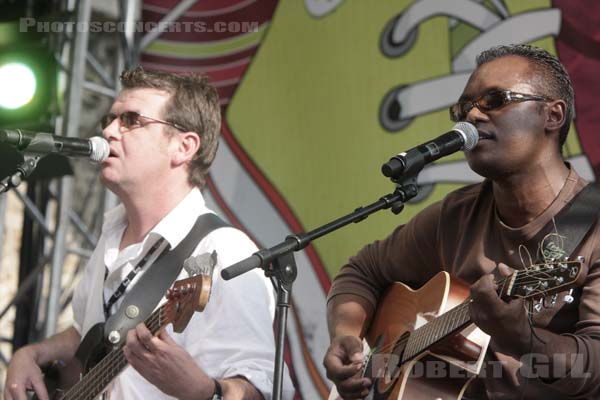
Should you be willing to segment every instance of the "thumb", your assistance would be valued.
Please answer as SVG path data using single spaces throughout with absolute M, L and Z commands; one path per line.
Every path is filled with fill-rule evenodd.
M 362 363 L 363 359 L 363 343 L 361 339 L 355 336 L 346 336 L 343 340 L 341 344 L 352 363 L 357 362 Z

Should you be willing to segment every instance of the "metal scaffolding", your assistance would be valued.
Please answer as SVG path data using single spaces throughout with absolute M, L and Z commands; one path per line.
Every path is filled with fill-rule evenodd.
M 12 190 L 23 206 L 26 214 L 43 238 L 42 253 L 33 267 L 29 266 L 27 275 L 19 277 L 19 286 L 14 296 L 0 311 L 0 324 L 5 324 L 10 310 L 29 298 L 32 289 L 36 299 L 30 317 L 33 322 L 23 344 L 48 337 L 57 332 L 60 313 L 70 304 L 74 284 L 97 241 L 97 237 L 104 212 L 117 204 L 117 198 L 101 186 L 97 178 L 97 169 L 79 165 L 74 170 L 74 176 L 65 176 L 46 183 L 50 200 L 41 207 L 20 190 Z M 70 32 L 63 32 L 56 53 L 64 83 L 63 93 L 65 100 L 62 114 L 57 116 L 55 129 L 62 136 L 85 137 L 100 133 L 98 127 L 100 117 L 108 110 L 120 88 L 118 76 L 122 70 L 138 64 L 140 53 L 163 32 L 153 31 L 141 37 L 136 30 L 136 23 L 141 17 L 142 0 L 116 0 L 117 12 L 111 19 L 124 27 L 123 31 L 108 35 L 104 32 L 95 33 L 85 29 L 74 29 Z M 63 13 L 74 17 L 74 22 L 86 26 L 98 16 L 94 11 L 94 0 L 57 0 Z M 161 26 L 166 27 L 185 13 L 198 0 L 182 0 L 161 21 Z M 65 259 L 70 255 L 76 257 L 74 272 L 69 277 L 64 274 Z M 4 231 L 3 227 L 6 205 L 6 194 L 0 200 L 0 236 Z M 0 351 L 0 372 L 4 370 L 11 356 Z M 102 46 L 110 55 L 95 54 L 94 49 Z M 1 341 L 15 343 L 14 333 L 12 338 L 0 338 Z
M 50 336 L 57 332 L 59 316 L 70 300 L 74 277 L 65 283 L 63 272 L 66 257 L 71 254 L 77 256 L 79 265 L 84 264 L 96 242 L 96 234 L 104 211 L 114 206 L 117 201 L 114 195 L 99 186 L 97 176 L 88 172 L 87 180 L 91 174 L 94 184 L 77 185 L 81 168 L 76 168 L 74 177 L 68 176 L 56 179 L 48 184 L 51 199 L 46 208 L 41 210 L 28 196 L 17 190 L 12 191 L 22 203 L 28 216 L 32 219 L 44 238 L 43 253 L 27 276 L 20 276 L 20 285 L 15 295 L 0 313 L 0 323 L 7 315 L 9 310 L 24 300 L 28 291 L 35 287 L 37 299 L 32 317 L 38 323 L 33 325 L 33 332 L 29 332 L 28 341 Z M 125 29 L 107 38 L 105 33 L 93 33 L 86 29 L 75 29 L 63 36 L 63 40 L 56 53 L 66 85 L 64 92 L 66 100 L 63 113 L 57 118 L 56 131 L 65 136 L 86 137 L 85 133 L 96 132 L 99 119 L 97 103 L 87 104 L 86 99 L 91 95 L 105 97 L 109 108 L 119 89 L 118 76 L 123 69 L 137 64 L 140 52 L 162 33 L 155 31 L 141 37 L 136 30 L 136 22 L 141 16 L 141 0 L 123 0 L 117 3 L 118 12 L 114 21 L 122 23 Z M 61 8 L 83 26 L 89 26 L 93 10 L 93 0 L 71 0 L 61 3 Z M 99 41 L 113 41 L 114 56 L 104 62 L 91 50 L 97 42 L 97 35 L 103 36 Z M 183 0 L 161 22 L 175 21 L 198 0 Z M 0 198 L 0 233 L 2 230 L 6 197 Z M 91 203 L 99 205 L 87 216 L 79 215 L 86 210 L 86 206 Z M 0 369 L 5 366 L 10 357 L 0 352 Z M 75 211 L 78 204 L 82 212 Z M 94 118 L 82 118 L 94 114 Z M 13 341 L 7 337 L 2 341 Z M 76 268 L 79 274 L 82 268 Z

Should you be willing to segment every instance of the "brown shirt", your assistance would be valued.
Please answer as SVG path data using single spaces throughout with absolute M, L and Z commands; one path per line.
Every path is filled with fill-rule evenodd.
M 522 269 L 537 260 L 541 243 L 548 240 L 548 234 L 555 233 L 553 219 L 586 184 L 572 168 L 565 185 L 557 197 L 545 211 L 532 221 L 518 228 L 507 227 L 497 215 L 491 181 L 462 188 L 447 195 L 445 199 L 426 208 L 405 225 L 398 227 L 386 238 L 367 245 L 342 268 L 332 284 L 329 299 L 340 294 L 354 294 L 365 298 L 375 306 L 380 295 L 389 284 L 396 281 L 402 282 L 414 288 L 420 287 L 438 272 L 445 271 L 469 283 L 473 283 L 484 274 L 493 273 L 500 261 L 516 269 Z M 473 384 L 470 391 L 473 398 L 508 399 L 519 399 L 522 391 L 526 386 L 526 399 L 600 399 L 600 224 L 596 223 L 573 255 L 585 257 L 583 272 L 587 277 L 583 285 L 574 291 L 575 302 L 568 304 L 563 301 L 564 292 L 553 307 L 545 309 L 533 316 L 534 325 L 558 334 L 571 335 L 576 339 L 580 355 L 572 372 L 550 384 L 536 378 L 524 379 L 521 374 L 519 360 L 494 351 L 493 342 L 486 355 L 486 361 L 502 361 L 502 377 L 493 377 L 493 362 L 487 362 L 486 373 Z

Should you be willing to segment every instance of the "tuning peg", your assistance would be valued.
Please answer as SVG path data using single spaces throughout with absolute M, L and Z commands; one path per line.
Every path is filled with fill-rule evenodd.
M 533 305 L 533 309 L 535 313 L 539 313 L 542 310 L 543 306 L 544 299 L 542 298 L 541 298 Z
M 570 304 L 575 300 L 573 294 L 573 289 L 570 289 L 568 293 L 568 294 L 565 295 L 563 299 L 565 303 Z
M 582 256 L 578 256 L 577 259 L 580 263 L 584 263 L 585 262 L 585 258 Z
M 550 300 L 550 306 L 549 306 L 550 308 L 554 307 L 555 303 L 556 304 L 558 296 L 558 294 L 553 294 Z
M 554 279 L 556 283 L 560 285 L 561 284 L 564 282 L 564 278 L 559 276 L 560 277 L 555 277 L 555 279 Z

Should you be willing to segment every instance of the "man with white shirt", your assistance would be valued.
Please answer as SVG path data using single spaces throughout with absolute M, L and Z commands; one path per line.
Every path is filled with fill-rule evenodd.
M 200 215 L 211 212 L 206 206 L 200 190 L 216 152 L 220 127 L 220 112 L 217 92 L 204 77 L 196 75 L 178 75 L 144 70 L 140 67 L 124 72 L 121 78 L 123 89 L 103 122 L 103 133 L 110 144 L 110 156 L 101 164 L 101 180 L 123 203 L 106 214 L 100 239 L 73 298 L 74 326 L 42 342 L 23 347 L 14 354 L 8 369 L 4 395 L 9 400 L 26 399 L 26 389 L 34 389 L 40 399 L 48 398 L 40 367 L 56 360 L 68 360 L 72 358 L 82 338 L 92 326 L 116 312 L 123 298 L 118 295 L 124 281 L 132 280 L 128 288 L 134 287 L 145 269 L 166 247 L 174 248 L 184 239 Z M 155 336 L 142 324 L 129 331 L 123 352 L 132 368 L 127 368 L 111 383 L 110 394 L 112 399 L 271 399 L 274 350 L 272 323 L 274 307 L 273 288 L 261 271 L 255 270 L 226 283 L 219 278 L 221 269 L 250 255 L 257 249 L 246 235 L 232 227 L 213 230 L 199 242 L 193 255 L 217 252 L 217 259 L 211 296 L 203 313 L 195 313 L 185 330 L 180 334 L 174 333 L 170 325 Z M 293 389 L 286 373 L 283 397 L 292 398 Z M 187 278 L 187 272 L 182 270 L 178 279 Z

